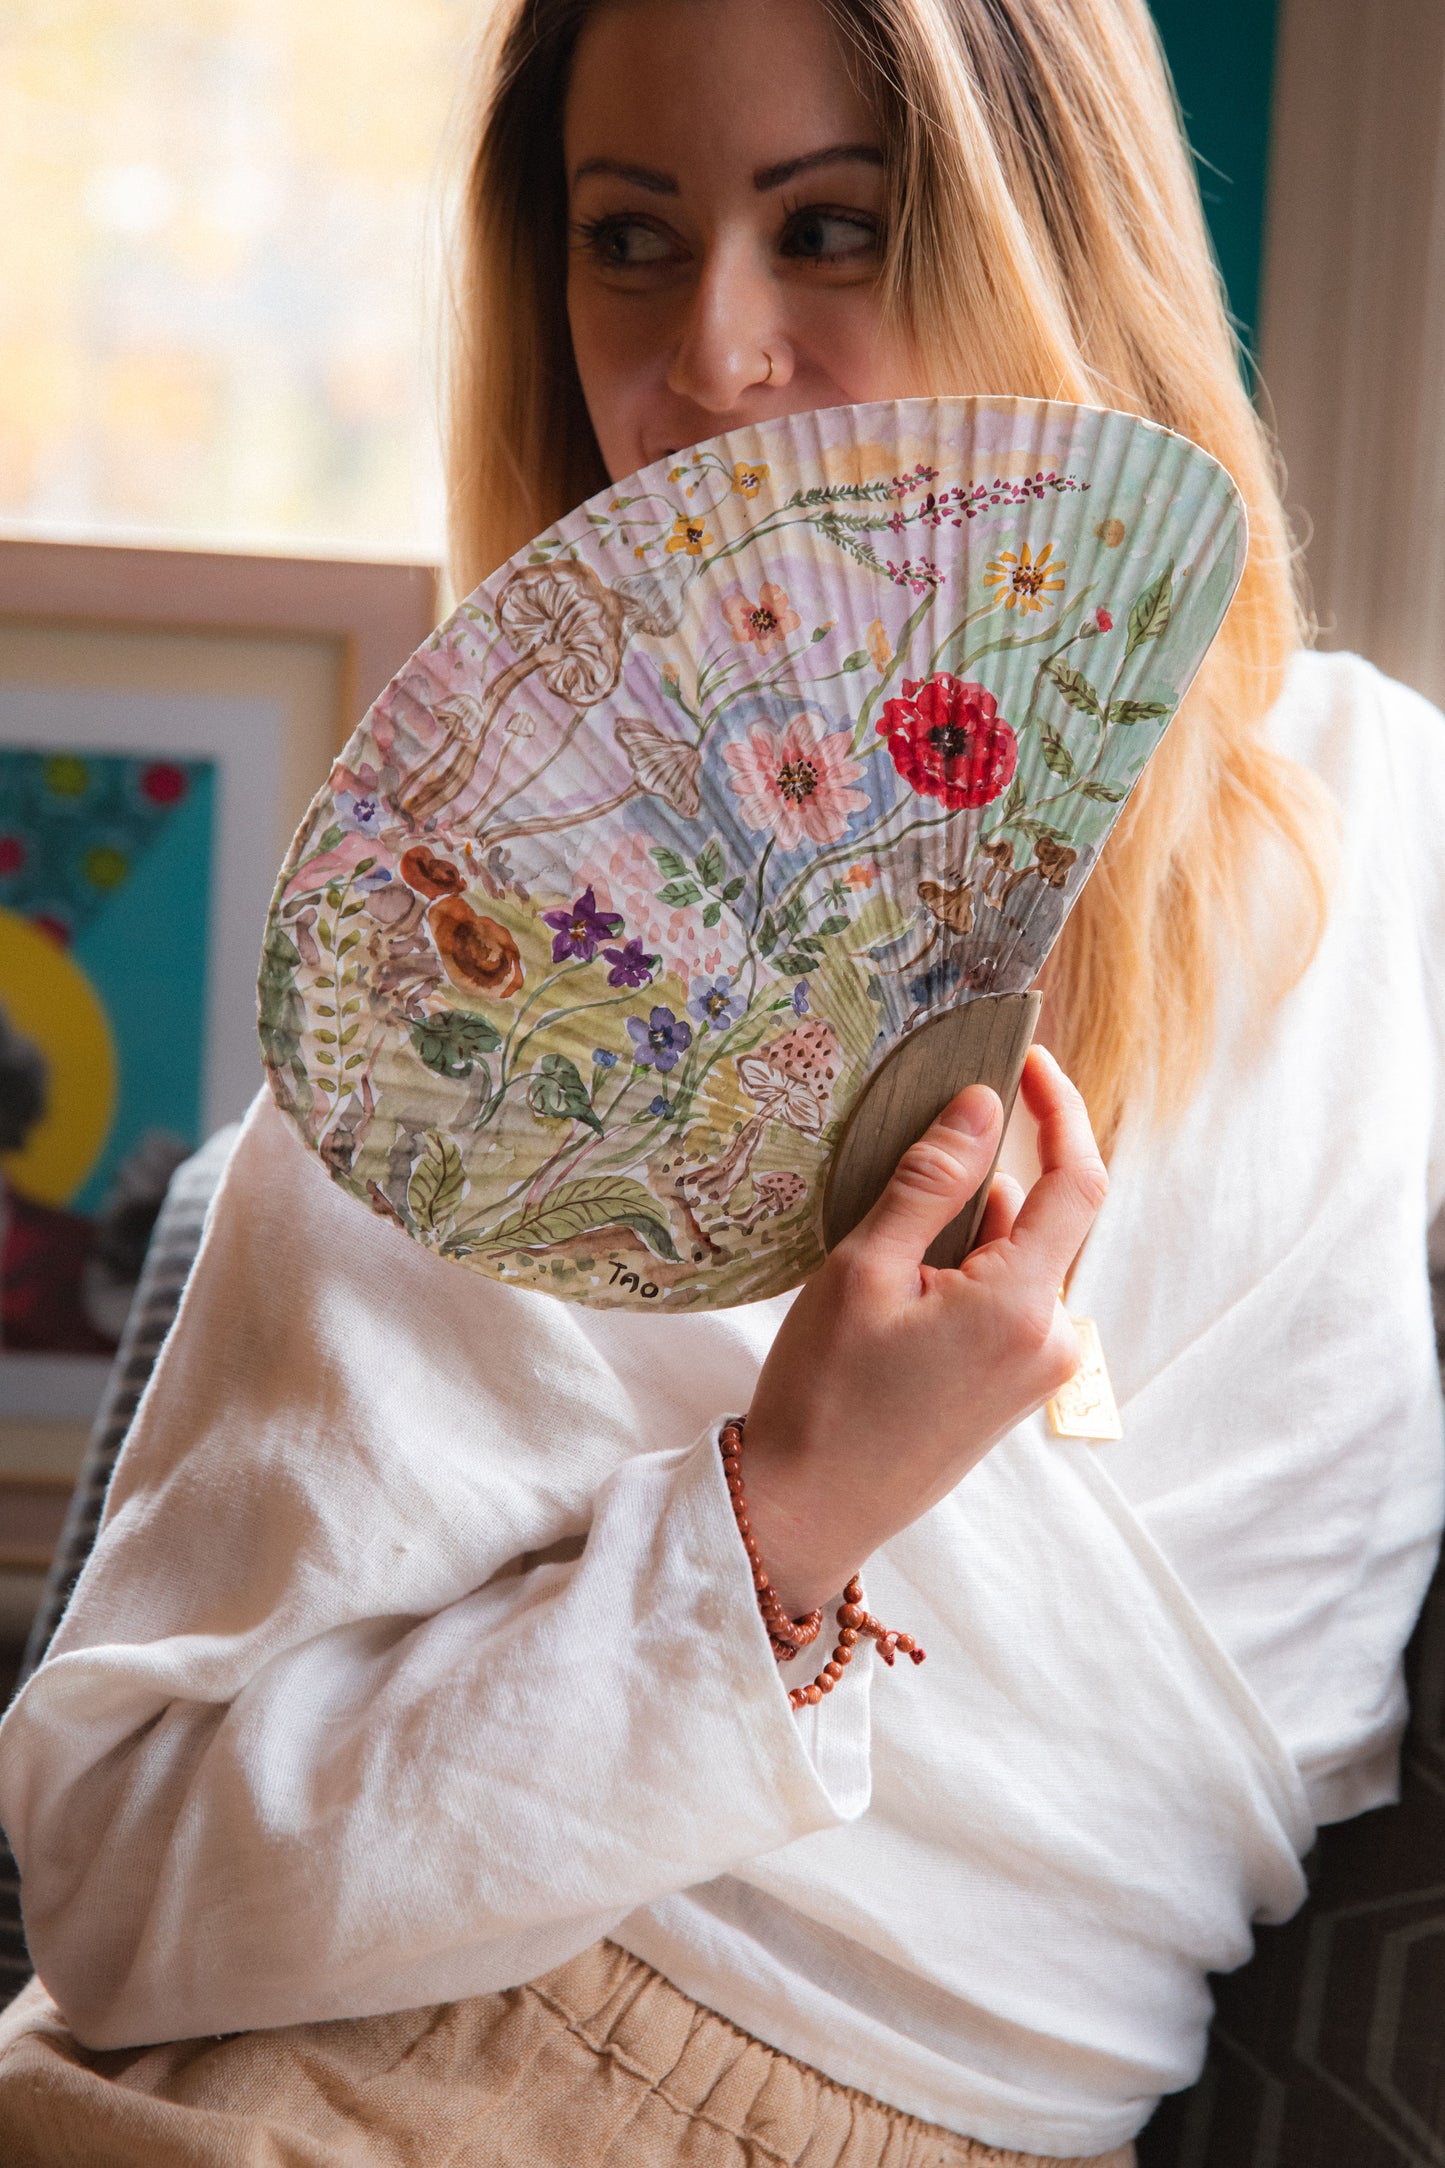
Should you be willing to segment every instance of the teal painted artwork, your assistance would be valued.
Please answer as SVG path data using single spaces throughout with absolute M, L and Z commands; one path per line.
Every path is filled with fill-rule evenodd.
M 0 1212 L 0 1343 L 8 1350 L 72 1354 L 104 1351 L 115 1344 L 151 1222 L 172 1169 L 200 1139 L 215 783 L 213 762 L 0 747 Z

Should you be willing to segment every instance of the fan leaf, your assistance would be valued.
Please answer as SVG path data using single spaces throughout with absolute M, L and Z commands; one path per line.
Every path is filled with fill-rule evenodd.
M 521 1208 L 482 1238 L 477 1247 L 489 1250 L 510 1248 L 539 1249 L 612 1226 L 627 1226 L 637 1233 L 655 1254 L 671 1262 L 678 1262 L 678 1252 L 655 1199 L 640 1183 L 620 1176 L 603 1175 L 583 1178 L 562 1185 L 534 1205 Z
M 1068 782 L 1073 782 L 1077 772 L 1074 760 L 1059 732 L 1049 726 L 1043 726 L 1040 739 L 1042 758 L 1051 772 Z
M 555 1052 L 544 1055 L 528 1086 L 529 1103 L 537 1114 L 548 1119 L 576 1119 L 602 1136 L 603 1126 L 592 1105 L 590 1094 L 576 1065 L 567 1056 Z
M 1102 707 L 1096 690 L 1080 671 L 1065 662 L 1058 656 L 1045 665 L 1044 672 L 1070 707 L 1099 721 L 1103 719 Z
M 1126 661 L 1147 641 L 1159 638 L 1169 626 L 1173 612 L 1173 563 L 1172 559 L 1155 581 L 1148 587 L 1130 612 L 1125 654 Z
M 1108 720 L 1111 724 L 1130 726 L 1147 721 L 1165 720 L 1174 712 L 1170 704 L 1164 702 L 1121 699 L 1112 703 L 1108 712 Z
M 439 1232 L 450 1223 L 469 1186 L 458 1147 L 451 1138 L 435 1130 L 428 1130 L 424 1149 L 412 1168 L 407 1189 L 407 1207 L 414 1224 L 425 1232 Z
M 445 1010 L 411 1023 L 409 1033 L 412 1044 L 423 1064 L 439 1076 L 459 1079 L 470 1075 L 480 1057 L 498 1049 L 502 1043 L 501 1035 L 487 1019 L 458 1010 Z
M 713 838 L 697 858 L 695 866 L 696 876 L 705 888 L 714 888 L 720 884 L 727 869 L 721 845 Z

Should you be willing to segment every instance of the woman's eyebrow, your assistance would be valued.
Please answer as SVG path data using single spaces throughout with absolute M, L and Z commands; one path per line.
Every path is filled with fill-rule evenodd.
M 583 161 L 575 170 L 573 176 L 574 185 L 585 177 L 600 174 L 628 181 L 652 193 L 663 195 L 676 195 L 679 191 L 676 177 L 656 169 L 604 157 L 599 157 Z
M 881 167 L 885 162 L 884 152 L 875 145 L 860 143 L 832 146 L 761 169 L 754 174 L 754 188 L 760 192 L 770 191 L 801 174 L 831 164 L 843 162 L 859 162 Z
M 880 167 L 886 162 L 882 150 L 870 144 L 846 144 L 828 147 L 757 170 L 752 179 L 757 192 L 769 192 L 800 175 L 831 164 L 854 161 Z M 573 184 L 596 174 L 623 180 L 654 194 L 672 196 L 679 194 L 678 179 L 665 171 L 606 157 L 596 157 L 581 162 L 572 174 Z

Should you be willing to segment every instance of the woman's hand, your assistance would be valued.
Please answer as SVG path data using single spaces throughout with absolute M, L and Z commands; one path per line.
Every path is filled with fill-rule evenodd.
M 1020 1089 L 1039 1126 L 1040 1177 L 1026 1197 L 1012 1177 L 995 1175 L 977 1247 L 956 1271 L 925 1266 L 924 1252 L 978 1186 L 994 1156 L 1002 1112 L 996 1094 L 978 1085 L 961 1092 L 902 1158 L 883 1196 L 801 1290 L 768 1353 L 748 1415 L 744 1462 L 749 1514 L 769 1574 L 786 1611 L 798 1616 L 834 1595 L 878 1547 L 937 1503 L 1002 1436 L 1061 1387 L 1079 1364 L 1077 1341 L 1058 1292 L 1106 1194 L 1107 1178 L 1081 1097 L 1049 1054 L 1036 1046 L 1028 1056 Z

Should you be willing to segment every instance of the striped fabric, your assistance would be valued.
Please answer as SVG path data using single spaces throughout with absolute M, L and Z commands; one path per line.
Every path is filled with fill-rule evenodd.
M 1325 1829 L 1312 1857 L 1310 1903 L 1286 1926 L 1260 1929 L 1255 1959 L 1241 1971 L 1215 1982 L 1218 2010 L 1207 2069 L 1193 2091 L 1167 2099 L 1138 2142 L 1139 2168 L 1445 2168 L 1445 1571 L 1441 1565 L 1408 1652 L 1413 1719 L 1404 1757 L 1401 1804 Z M 235 1130 L 226 1130 L 177 1170 L 167 1193 L 25 1656 L 22 1678 L 37 1664 L 58 1624 L 95 1535 L 115 1459 L 179 1300 Z M 0 2005 L 28 1979 L 14 1862 L 0 1843 Z M 1445 1260 L 1435 1275 L 1437 1325 L 1445 1351 Z

